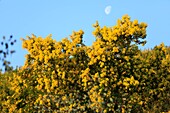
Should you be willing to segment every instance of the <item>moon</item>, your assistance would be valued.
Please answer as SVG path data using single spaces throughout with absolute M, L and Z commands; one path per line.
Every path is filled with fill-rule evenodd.
M 105 9 L 105 12 L 107 15 L 110 14 L 112 6 L 111 8 L 111 6 L 107 6 Z

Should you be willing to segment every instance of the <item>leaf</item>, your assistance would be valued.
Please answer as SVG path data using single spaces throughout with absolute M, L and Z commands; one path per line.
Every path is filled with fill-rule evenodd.
M 109 103 L 106 105 L 109 107 L 112 105 Z
M 5 48 L 8 49 L 8 43 L 5 43 Z
M 3 52 L 4 56 L 4 58 L 6 58 L 6 54 L 7 53 Z
M 11 45 L 15 44 L 13 43 L 15 42 L 11 42 Z
M 110 98 L 110 101 L 113 102 L 113 100 L 114 99 Z
M 3 40 L 5 40 L 5 36 L 3 36 Z
M 13 35 L 10 35 L 10 38 L 13 38 Z
M 11 54 L 15 53 L 15 50 L 11 50 L 10 52 Z

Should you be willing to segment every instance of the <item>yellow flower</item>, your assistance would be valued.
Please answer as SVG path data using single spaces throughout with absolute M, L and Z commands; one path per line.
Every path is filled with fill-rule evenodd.
M 135 80 L 134 85 L 138 85 L 139 83 L 139 81 Z
M 139 104 L 142 105 L 143 103 L 143 101 L 140 101 Z
M 128 87 L 129 85 L 129 83 L 124 81 L 123 84 L 124 86 Z
M 116 84 L 119 85 L 123 84 L 122 83 L 122 81 L 120 81 Z
M 40 100 L 40 105 L 44 104 L 43 103 L 43 100 Z
M 102 112 L 107 113 L 107 110 L 106 109 Z
M 59 103 L 54 104 L 57 106 L 55 107 L 59 107 Z
M 113 47 L 113 52 L 119 52 L 118 47 Z
M 66 78 L 65 77 L 65 72 L 63 72 L 62 75 L 62 79 Z
M 116 41 L 117 39 L 117 37 L 113 37 L 113 40 Z
M 129 57 L 127 56 L 124 57 L 126 61 L 129 61 Z
M 62 99 L 64 101 L 68 98 L 65 96 L 63 96 Z
M 133 25 L 137 25 L 138 24 L 138 20 L 134 20 L 133 23 Z
M 18 86 L 15 90 L 17 94 L 18 92 L 19 94 L 20 89 Z

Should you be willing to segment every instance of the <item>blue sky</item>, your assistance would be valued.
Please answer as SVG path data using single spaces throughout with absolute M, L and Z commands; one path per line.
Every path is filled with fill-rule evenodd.
M 117 19 L 121 18 L 124 14 L 128 14 L 132 20 L 137 19 L 141 22 L 145 22 L 148 24 L 147 33 L 147 44 L 142 48 L 152 48 L 156 45 L 160 44 L 162 41 L 166 45 L 170 45 L 170 28 L 169 30 L 170 24 L 170 0 L 110 0 L 50 0 L 0 0 L 0 39 L 4 36 L 8 37 L 12 34 L 15 39 L 17 39 L 17 43 L 13 47 L 17 52 L 8 58 L 11 62 L 13 66 L 20 66 L 24 65 L 25 58 L 24 57 L 27 51 L 22 49 L 22 43 L 20 39 L 21 37 L 24 38 L 27 36 L 31 36 L 31 34 L 35 34 L 36 36 L 40 36 L 45 37 L 50 34 L 52 34 L 53 38 L 58 41 L 65 37 L 69 36 L 73 30 L 76 31 L 82 29 L 85 33 L 84 38 L 86 45 L 91 45 L 95 39 L 92 34 L 93 29 L 92 25 L 98 20 L 101 26 L 112 26 L 116 24 Z M 106 15 L 104 11 L 106 7 L 110 5 L 112 8 L 110 14 Z

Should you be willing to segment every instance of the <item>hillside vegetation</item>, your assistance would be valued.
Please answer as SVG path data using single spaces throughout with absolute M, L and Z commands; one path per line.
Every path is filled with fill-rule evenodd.
M 0 110 L 3 112 L 15 113 L 36 112 L 64 112 L 81 112 L 98 112 L 102 113 L 115 112 L 124 113 L 133 112 L 131 113 L 153 112 L 157 113 L 170 111 L 170 47 L 165 46 L 163 43 L 154 47 L 153 49 L 141 50 L 137 46 L 146 44 L 146 32 L 147 24 L 142 22 L 140 24 L 137 20 L 131 21 L 129 15 L 124 15 L 121 20 L 120 18 L 115 26 L 107 27 L 108 26 L 101 27 L 97 21 L 93 26 L 94 28 L 93 34 L 97 40 L 90 46 L 86 46 L 83 42 L 83 36 L 84 32 L 81 30 L 73 32 L 69 38 L 63 38 L 60 42 L 52 39 L 51 35 L 44 38 L 33 35 L 24 39 L 22 39 L 23 43 L 22 47 L 28 51 L 26 58 L 25 64 L 20 68 L 12 71 L 8 71 L 0 75 Z

